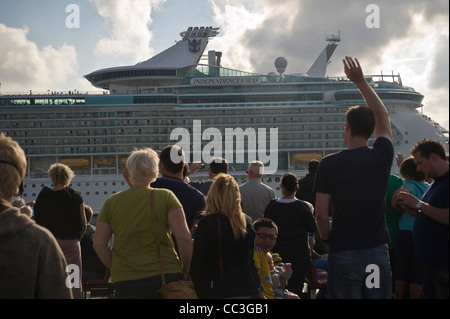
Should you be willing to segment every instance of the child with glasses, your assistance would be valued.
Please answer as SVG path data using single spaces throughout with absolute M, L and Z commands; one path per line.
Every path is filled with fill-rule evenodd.
M 266 299 L 274 299 L 275 297 L 269 264 L 267 258 L 267 253 L 269 255 L 275 245 L 278 232 L 277 225 L 272 220 L 265 218 L 258 218 L 253 224 L 256 233 L 253 257 L 263 288 L 263 294 Z

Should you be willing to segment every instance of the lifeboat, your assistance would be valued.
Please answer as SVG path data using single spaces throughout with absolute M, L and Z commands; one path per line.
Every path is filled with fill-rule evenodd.
M 94 162 L 98 165 L 108 165 L 108 166 L 112 165 L 112 161 L 104 159 L 102 160 L 94 160 Z
M 126 166 L 126 162 L 128 158 L 129 157 L 123 157 L 122 159 L 121 157 L 120 164 L 122 166 Z
M 298 153 L 293 156 L 293 162 L 297 163 L 300 162 L 309 162 L 309 161 L 314 159 L 321 160 L 322 156 L 321 154 L 317 153 Z
M 69 159 L 64 159 L 60 160 L 60 163 L 63 164 L 67 165 L 72 168 L 83 168 L 88 167 L 90 166 L 90 162 L 88 159 L 80 158 L 71 158 Z

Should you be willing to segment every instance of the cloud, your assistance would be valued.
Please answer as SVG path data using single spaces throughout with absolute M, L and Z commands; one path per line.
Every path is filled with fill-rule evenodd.
M 95 54 L 99 56 L 111 56 L 115 57 L 130 56 L 132 60 L 141 60 L 146 59 L 154 53 L 150 46 L 150 42 L 153 37 L 153 33 L 148 29 L 152 21 L 150 15 L 153 8 L 159 8 L 157 7 L 167 0 L 92 0 L 97 8 L 98 12 L 105 20 L 109 35 L 101 38 L 98 42 L 95 49 Z
M 27 35 L 29 31 L 27 27 L 21 28 L 10 28 L 3 24 L 0 24 L 0 66 L 0 81 L 2 84 L 2 92 L 22 92 L 27 89 L 39 90 L 43 90 L 64 88 L 65 82 L 75 75 L 78 67 L 76 49 L 72 46 L 64 44 L 57 48 L 50 46 L 46 46 L 41 49 L 33 42 L 27 39 Z
M 398 38 L 392 41 L 385 49 L 381 56 L 383 69 L 394 70 L 402 76 L 403 84 L 412 87 L 425 96 L 423 101 L 424 107 L 424 112 L 445 127 L 449 128 L 449 72 L 448 74 L 449 66 L 448 61 L 449 55 L 448 15 L 438 11 L 431 18 L 429 10 L 411 12 L 412 22 L 407 31 L 404 38 Z
M 343 76 L 342 58 L 347 55 L 358 57 L 362 64 L 366 74 L 378 74 L 400 73 L 404 84 L 413 87 L 424 95 L 425 113 L 440 121 L 443 126 L 449 128 L 448 111 L 448 59 L 449 55 L 448 36 L 448 20 L 449 2 L 445 0 L 438 0 L 431 2 L 403 0 L 380 0 L 376 2 L 379 9 L 380 24 L 379 28 L 367 28 L 366 21 L 371 13 L 366 11 L 366 7 L 374 1 L 351 0 L 341 1 L 319 0 L 249 0 L 245 2 L 234 0 L 209 0 L 214 11 L 214 19 L 221 28 L 221 35 L 212 41 L 209 47 L 223 52 L 222 66 L 265 74 L 271 71 L 276 71 L 273 62 L 279 55 L 284 57 L 289 61 L 285 74 L 301 73 L 306 72 L 326 45 L 325 39 L 327 35 L 336 34 L 340 29 L 342 41 L 335 52 L 328 67 L 328 76 Z
M 258 72 L 261 61 L 274 60 L 277 56 L 272 55 L 273 51 L 269 49 L 269 46 L 277 46 L 285 38 L 285 34 L 294 28 L 298 0 L 288 0 L 284 1 L 282 6 L 276 5 L 273 1 L 261 0 L 249 0 L 245 2 L 234 0 L 210 0 L 214 15 L 214 19 L 221 28 L 222 36 L 216 39 L 211 43 L 210 48 L 217 48 L 224 52 L 223 63 L 241 70 Z

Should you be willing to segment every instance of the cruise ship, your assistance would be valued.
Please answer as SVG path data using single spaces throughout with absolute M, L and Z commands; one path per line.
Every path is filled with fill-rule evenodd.
M 308 162 L 345 149 L 343 134 L 346 112 L 349 106 L 365 103 L 357 88 L 345 77 L 328 77 L 325 70 L 340 40 L 340 35 L 327 37 L 324 49 L 306 73 L 286 74 L 287 61 L 282 57 L 275 58 L 274 72 L 259 74 L 227 68 L 221 65 L 222 52 L 209 51 L 204 55 L 208 42 L 218 35 L 219 28 L 207 27 L 189 27 L 174 45 L 146 61 L 129 66 L 100 69 L 84 77 L 103 93 L 88 94 L 80 91 L 13 94 L 1 93 L 0 98 L 0 131 L 18 141 L 27 155 L 28 165 L 23 196 L 27 202 L 35 199 L 44 185 L 52 186 L 47 171 L 52 163 L 60 162 L 68 165 L 76 172 L 71 187 L 81 192 L 86 203 L 98 213 L 106 199 L 112 194 L 128 188 L 122 174 L 128 156 L 135 148 L 150 147 L 158 151 L 170 144 L 182 145 L 189 161 L 201 161 L 207 164 L 212 155 L 226 157 L 230 165 L 230 172 L 240 184 L 246 182 L 248 161 L 263 160 L 267 169 L 263 181 L 273 187 L 280 196 L 279 181 L 283 173 L 290 171 L 301 177 L 306 174 Z M 408 156 L 411 146 L 424 137 L 440 140 L 448 148 L 448 131 L 421 112 L 423 95 L 411 88 L 403 85 L 400 75 L 367 75 L 367 79 L 384 102 L 391 116 L 395 152 Z M 191 174 L 191 180 L 207 181 L 207 169 Z M 394 160 L 393 173 L 399 173 Z

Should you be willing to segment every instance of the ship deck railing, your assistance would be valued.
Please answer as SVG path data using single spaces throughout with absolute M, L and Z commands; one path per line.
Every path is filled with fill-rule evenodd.
M 71 97 L 89 95 L 109 95 L 109 92 L 104 90 L 100 91 L 80 91 L 76 90 L 72 91 L 31 91 L 31 90 L 28 92 L 0 92 L 0 96 L 39 96 L 58 97 Z

